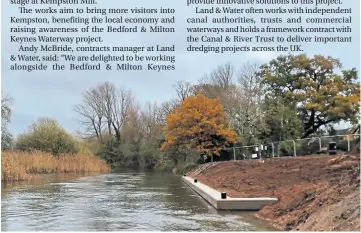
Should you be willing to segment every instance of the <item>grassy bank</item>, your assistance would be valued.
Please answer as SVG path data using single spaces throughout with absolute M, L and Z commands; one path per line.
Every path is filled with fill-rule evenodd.
M 36 174 L 61 173 L 75 173 L 98 172 L 105 172 L 110 171 L 110 169 L 106 162 L 90 154 L 84 154 L 66 155 L 54 156 L 48 153 L 34 151 L 36 152 L 25 152 L 14 151 L 10 152 L 1 152 L 1 181 L 19 181 L 31 179 Z

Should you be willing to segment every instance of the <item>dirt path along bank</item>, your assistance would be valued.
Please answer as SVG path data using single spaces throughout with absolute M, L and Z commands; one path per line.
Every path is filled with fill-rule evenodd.
M 333 156 L 311 156 L 265 160 L 263 163 L 259 161 L 231 161 L 200 165 L 187 174 L 192 177 L 196 178 L 207 185 L 220 191 L 226 192 L 230 197 L 279 197 L 279 202 L 265 207 L 257 213 L 258 217 L 265 219 L 281 230 L 320 231 L 360 231 L 360 157 L 357 153 L 353 155 Z

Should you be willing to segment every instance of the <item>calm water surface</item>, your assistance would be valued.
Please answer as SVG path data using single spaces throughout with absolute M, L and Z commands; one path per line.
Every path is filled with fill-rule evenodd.
M 259 220 L 254 218 L 251 213 L 228 211 L 217 211 L 181 181 L 180 177 L 166 173 L 146 172 L 125 172 L 83 177 L 76 175 L 57 175 L 45 176 L 41 179 L 19 184 L 2 184 L 1 205 L 1 231 L 126 231 L 140 230 L 145 231 L 265 231 L 274 229 Z

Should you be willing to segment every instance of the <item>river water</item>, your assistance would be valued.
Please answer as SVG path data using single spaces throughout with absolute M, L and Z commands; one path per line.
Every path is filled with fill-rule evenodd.
M 259 231 L 276 230 L 263 222 L 254 218 L 251 212 L 217 211 L 181 181 L 180 176 L 171 175 L 167 173 L 149 172 L 138 172 L 131 171 L 120 173 L 114 173 L 83 177 L 85 176 L 67 174 L 43 176 L 39 179 L 24 183 L 10 184 L 2 183 L 1 206 L 1 231 L 131 231 L 135 230 L 144 231 Z

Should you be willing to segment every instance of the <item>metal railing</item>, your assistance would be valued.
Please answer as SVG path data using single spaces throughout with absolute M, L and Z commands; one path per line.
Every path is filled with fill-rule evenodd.
M 251 159 L 276 158 L 292 156 L 303 156 L 319 154 L 324 154 L 328 153 L 330 143 L 331 143 L 337 146 L 334 150 L 345 153 L 350 152 L 355 145 L 360 141 L 360 134 L 351 134 L 347 135 L 334 135 L 290 140 L 270 142 L 268 143 L 242 146 L 227 148 L 227 151 L 229 160 L 242 160 Z

